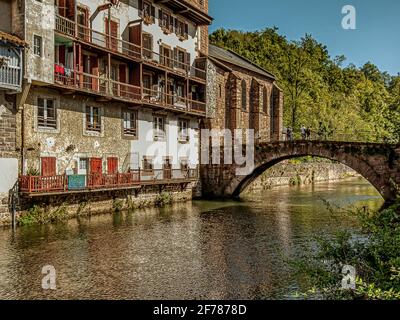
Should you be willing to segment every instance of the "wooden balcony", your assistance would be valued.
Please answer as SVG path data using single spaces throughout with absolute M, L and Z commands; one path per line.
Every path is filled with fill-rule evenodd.
M 134 61 L 143 63 L 147 65 L 154 66 L 166 71 L 189 78 L 192 80 L 205 84 L 206 80 L 206 73 L 205 64 L 203 68 L 199 68 L 196 64 L 192 65 L 176 60 L 172 58 L 150 50 L 146 48 L 95 30 L 89 28 L 80 24 L 76 25 L 75 22 L 56 14 L 56 32 L 64 35 L 91 46 Z
M 42 176 L 19 176 L 19 190 L 22 195 L 31 196 L 37 196 L 72 193 L 84 193 L 100 191 L 135 189 L 145 186 L 152 185 L 163 185 L 186 184 L 198 180 L 198 169 L 190 169 L 186 170 L 176 169 L 163 169 L 159 170 L 133 170 L 127 173 L 77 175 L 73 176 L 61 175 L 48 177 Z M 82 182 L 77 184 L 72 182 L 73 179 L 75 181 L 79 180 Z
M 17 47 L 0 45 L 0 88 L 5 89 L 11 91 L 20 92 L 22 83 L 22 49 Z
M 214 19 L 208 15 L 206 8 L 200 4 L 200 1 L 196 0 L 154 0 L 155 3 L 161 3 L 171 9 L 175 12 L 179 12 L 183 16 L 192 21 L 193 21 L 199 25 L 210 25 Z
M 64 68 L 64 73 L 62 74 L 55 71 L 54 80 L 55 84 L 63 88 L 68 88 L 96 95 L 110 100 L 113 99 L 120 101 L 143 105 L 154 106 L 173 111 L 191 113 L 197 115 L 204 115 L 206 111 L 206 103 L 199 101 L 190 99 L 186 97 L 181 97 L 173 93 L 166 93 L 162 88 L 155 90 L 116 81 L 94 75 L 81 72 L 74 72 L 70 69 L 67 73 Z M 57 71 L 59 68 L 55 68 Z

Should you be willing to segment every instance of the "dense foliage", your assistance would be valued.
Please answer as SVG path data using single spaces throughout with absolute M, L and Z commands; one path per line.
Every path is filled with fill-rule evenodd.
M 289 41 L 283 36 L 279 34 L 277 28 L 269 28 L 261 31 L 247 32 L 219 29 L 210 35 L 211 43 L 232 50 L 273 73 L 277 77 L 280 87 L 284 90 L 285 100 L 285 125 L 297 128 L 303 125 L 318 128 L 321 120 L 324 127 L 338 134 L 344 134 L 364 141 L 389 140 L 399 141 L 400 135 L 400 76 L 391 76 L 385 72 L 381 72 L 375 65 L 369 62 L 359 69 L 353 65 L 343 67 L 345 56 L 331 58 L 326 47 L 308 35 L 297 41 Z
M 400 300 L 400 216 L 399 212 L 400 203 L 385 210 L 379 212 L 357 211 L 356 215 L 360 221 L 362 232 L 357 236 L 352 236 L 349 232 L 343 231 L 339 232 L 335 238 L 321 237 L 317 239 L 318 246 L 315 251 L 305 253 L 303 257 L 293 262 L 296 271 L 305 278 L 311 290 L 305 293 L 305 297 L 320 297 L 328 299 L 363 299 L 386 300 Z M 356 272 L 356 290 L 343 289 L 342 282 L 344 276 L 342 272 L 344 264 L 354 267 Z M 355 214 L 349 211 L 346 213 Z

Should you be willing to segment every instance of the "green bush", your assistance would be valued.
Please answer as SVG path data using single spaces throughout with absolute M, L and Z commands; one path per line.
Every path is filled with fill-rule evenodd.
M 370 212 L 366 209 L 355 212 L 361 226 L 360 233 L 355 236 L 346 231 L 341 231 L 332 239 L 320 236 L 317 240 L 317 250 L 313 252 L 307 252 L 300 258 L 291 262 L 297 274 L 301 275 L 309 289 L 303 296 L 312 298 L 318 296 L 327 299 L 356 299 L 389 300 L 400 299 L 400 204 L 396 204 L 387 209 L 377 212 Z M 357 273 L 356 290 L 344 290 L 341 285 L 343 277 L 342 269 L 345 264 L 355 267 Z
M 44 224 L 58 222 L 66 221 L 68 219 L 68 215 L 67 208 L 66 204 L 63 204 L 53 211 L 43 209 L 41 206 L 35 205 L 29 209 L 17 219 L 17 223 L 22 226 L 25 225 L 40 224 Z
M 157 195 L 157 196 L 154 202 L 154 205 L 158 207 L 162 207 L 164 206 L 172 203 L 172 198 L 171 194 L 166 192 L 162 192 L 161 194 Z

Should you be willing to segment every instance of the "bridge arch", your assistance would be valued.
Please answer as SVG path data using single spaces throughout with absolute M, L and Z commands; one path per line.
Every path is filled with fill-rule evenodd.
M 387 202 L 393 202 L 399 194 L 398 186 L 400 186 L 400 145 L 377 144 L 365 143 L 355 143 L 320 141 L 305 141 L 287 142 L 281 142 L 260 144 L 255 147 L 255 168 L 253 172 L 246 176 L 236 176 L 236 165 L 208 166 L 206 172 L 202 172 L 203 192 L 206 196 L 227 197 L 237 197 L 258 177 L 268 169 L 280 162 L 289 159 L 310 156 L 323 158 L 339 162 L 349 167 L 358 173 L 371 183 Z M 214 183 L 214 190 L 210 190 L 210 183 Z

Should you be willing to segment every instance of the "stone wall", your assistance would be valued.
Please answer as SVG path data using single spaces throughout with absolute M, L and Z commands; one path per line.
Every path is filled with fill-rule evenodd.
M 106 102 L 102 103 L 88 97 L 77 95 L 62 95 L 56 90 L 32 87 L 24 107 L 24 142 L 27 153 L 27 163 L 25 169 L 29 170 L 34 169 L 40 172 L 40 157 L 57 157 L 57 174 L 64 174 L 66 169 L 71 169 L 77 166 L 77 160 L 81 157 L 89 158 L 94 157 L 103 158 L 103 167 L 106 167 L 106 157 L 118 157 L 120 167 L 130 152 L 130 140 L 123 137 L 122 114 L 125 106 L 121 103 Z M 42 129 L 37 127 L 37 101 L 38 97 L 43 98 L 54 99 L 57 107 L 57 129 Z M 93 106 L 100 107 L 101 121 L 101 132 L 92 132 L 86 131 L 85 124 L 85 106 Z
M 0 157 L 8 157 L 14 155 L 16 146 L 16 127 L 15 96 L 5 95 L 0 89 Z
M 283 95 L 274 84 L 274 80 L 259 75 L 254 72 L 226 63 L 224 64 L 233 71 L 228 71 L 217 66 L 208 69 L 214 83 L 213 90 L 208 89 L 207 96 L 207 102 L 215 102 L 215 109 L 208 113 L 208 127 L 212 129 L 223 129 L 227 128 L 232 130 L 239 129 L 254 129 L 259 142 L 266 142 L 271 140 L 271 138 L 278 140 L 282 131 L 283 123 Z M 276 109 L 272 115 L 270 105 L 273 97 L 274 90 L 277 91 L 275 101 Z M 242 105 L 242 92 L 243 84 L 245 84 L 246 90 L 246 106 Z M 275 129 L 273 138 L 271 135 L 271 124 L 273 120 Z M 245 130 L 243 137 L 245 138 Z
M 65 220 L 85 216 L 112 213 L 116 211 L 121 211 L 134 210 L 140 208 L 159 206 L 180 202 L 190 201 L 194 196 L 196 185 L 193 184 L 182 190 L 180 186 L 168 186 L 161 190 L 158 186 L 148 186 L 136 191 L 134 190 L 99 192 L 60 195 L 41 197 L 28 198 L 19 200 L 19 209 L 17 213 L 17 222 L 30 214 L 37 215 L 39 211 L 45 222 L 55 222 L 59 220 Z M 0 226 L 6 226 L 11 225 L 11 214 L 5 208 L 4 211 L 0 201 Z
M 286 161 L 278 164 L 269 169 L 259 177 L 245 190 L 245 194 L 267 190 L 277 186 L 283 186 L 306 185 L 321 182 L 341 180 L 346 178 L 360 176 L 354 170 L 340 163 L 322 162 L 292 163 L 294 162 Z

